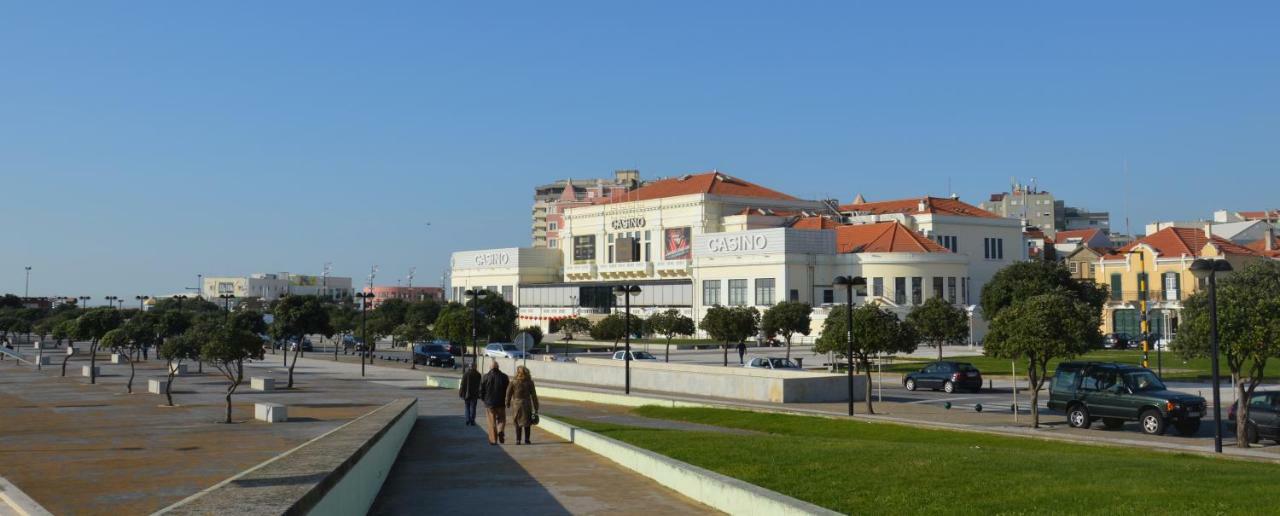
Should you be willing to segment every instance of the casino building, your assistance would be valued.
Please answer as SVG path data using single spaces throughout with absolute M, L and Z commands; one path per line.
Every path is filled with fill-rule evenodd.
M 452 255 L 451 299 L 462 299 L 464 290 L 481 288 L 498 293 L 519 307 L 520 326 L 539 325 L 546 331 L 553 320 L 578 315 L 594 320 L 618 309 L 612 287 L 619 284 L 638 284 L 643 291 L 631 301 L 633 313 L 644 316 L 673 307 L 698 321 L 709 306 L 754 306 L 762 310 L 782 301 L 799 301 L 814 305 L 815 336 L 832 305 L 844 303 L 844 292 L 831 285 L 837 275 L 867 277 L 867 292 L 855 294 L 855 305 L 875 301 L 902 315 L 932 296 L 972 309 L 981 288 L 999 266 L 1026 258 L 1019 221 L 1004 219 L 952 198 L 926 198 L 840 206 L 833 202 L 800 199 L 717 171 L 653 181 L 643 187 L 565 210 L 558 245 L 551 248 L 507 248 L 457 252 Z M 980 339 L 985 328 L 979 313 L 974 318 L 975 338 Z

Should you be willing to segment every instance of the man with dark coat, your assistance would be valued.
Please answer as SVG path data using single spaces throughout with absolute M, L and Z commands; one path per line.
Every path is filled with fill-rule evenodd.
M 744 342 L 739 342 L 737 346 L 737 351 L 739 356 L 740 364 L 741 366 L 744 362 L 745 353 L 747 348 Z
M 474 361 L 464 373 L 460 382 L 459 393 L 460 398 L 464 401 L 465 407 L 465 424 L 469 426 L 475 426 L 476 410 L 478 400 L 480 396 L 480 386 L 482 378 Z
M 497 360 L 492 363 L 490 371 L 484 375 L 480 383 L 480 389 L 479 396 L 486 406 L 488 427 L 489 444 L 494 445 L 505 442 L 505 425 L 506 421 L 505 410 L 505 397 L 509 382 L 508 376 L 501 372 Z

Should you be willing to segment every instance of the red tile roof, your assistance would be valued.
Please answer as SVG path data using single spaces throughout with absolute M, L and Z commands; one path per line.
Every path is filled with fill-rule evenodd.
M 1125 254 L 1140 244 L 1144 244 L 1156 250 L 1158 256 L 1171 257 L 1187 256 L 1192 257 L 1201 257 L 1201 252 L 1208 243 L 1212 242 L 1221 253 L 1232 255 L 1261 256 L 1257 251 L 1231 242 L 1215 235 L 1210 239 L 1206 238 L 1204 229 L 1173 227 L 1169 227 L 1137 240 L 1102 258 L 1104 260 L 1124 260 Z
M 1243 211 L 1239 212 L 1239 215 L 1246 220 L 1258 220 L 1275 221 L 1280 220 L 1280 210 L 1265 210 L 1263 211 Z
M 843 225 L 836 228 L 837 240 L 837 252 L 842 253 L 877 252 L 940 253 L 951 252 L 937 243 L 909 229 L 896 221 L 890 221 L 870 224 Z
M 808 230 L 835 229 L 844 225 L 827 217 L 816 216 L 800 217 L 790 226 L 795 229 Z
M 1046 244 L 1050 244 L 1054 243 L 1054 238 L 1047 236 L 1044 232 L 1037 228 L 1024 228 L 1024 237 L 1032 239 L 1042 239 Z
M 806 216 L 814 216 L 813 212 L 790 210 L 783 210 L 764 208 L 753 208 L 745 208 L 736 213 L 736 215 L 771 216 L 783 217 Z
M 851 211 L 860 214 L 910 214 L 914 215 L 931 214 L 988 218 L 1002 218 L 997 215 L 977 207 L 952 198 L 925 197 L 917 198 L 844 205 L 840 207 L 840 211 Z M 920 210 L 922 201 L 925 209 Z
M 751 183 L 716 171 L 705 173 L 657 180 L 633 191 L 613 195 L 606 199 L 599 199 L 597 203 L 640 201 L 662 198 L 696 194 L 706 194 L 726 196 L 747 197 L 780 200 L 799 200 L 792 196 Z
M 1247 244 L 1246 247 L 1264 256 L 1276 259 L 1280 259 L 1280 243 L 1273 243 L 1270 250 L 1267 249 L 1267 242 L 1264 238 Z
M 1074 238 L 1079 238 L 1082 243 L 1086 244 L 1094 240 L 1101 232 L 1099 229 L 1084 229 L 1080 230 L 1058 231 L 1054 238 L 1056 243 L 1067 243 L 1067 240 Z

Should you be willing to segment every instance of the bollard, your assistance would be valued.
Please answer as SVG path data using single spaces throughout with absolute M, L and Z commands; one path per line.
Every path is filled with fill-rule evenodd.
M 952 403 L 949 401 L 945 402 L 944 403 L 944 408 L 949 410 L 950 409 L 952 408 Z
M 1017 411 L 1017 405 L 1012 403 L 1010 407 L 1011 413 L 1016 413 Z
M 976 404 L 975 407 L 974 406 L 976 412 L 982 412 L 983 408 L 981 404 Z

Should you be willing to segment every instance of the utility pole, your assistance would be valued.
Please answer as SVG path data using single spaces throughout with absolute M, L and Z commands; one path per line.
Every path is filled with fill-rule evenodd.
M 24 289 L 24 298 L 29 298 L 29 291 L 30 275 L 32 268 L 31 266 L 26 266 L 25 269 L 26 277 Z

